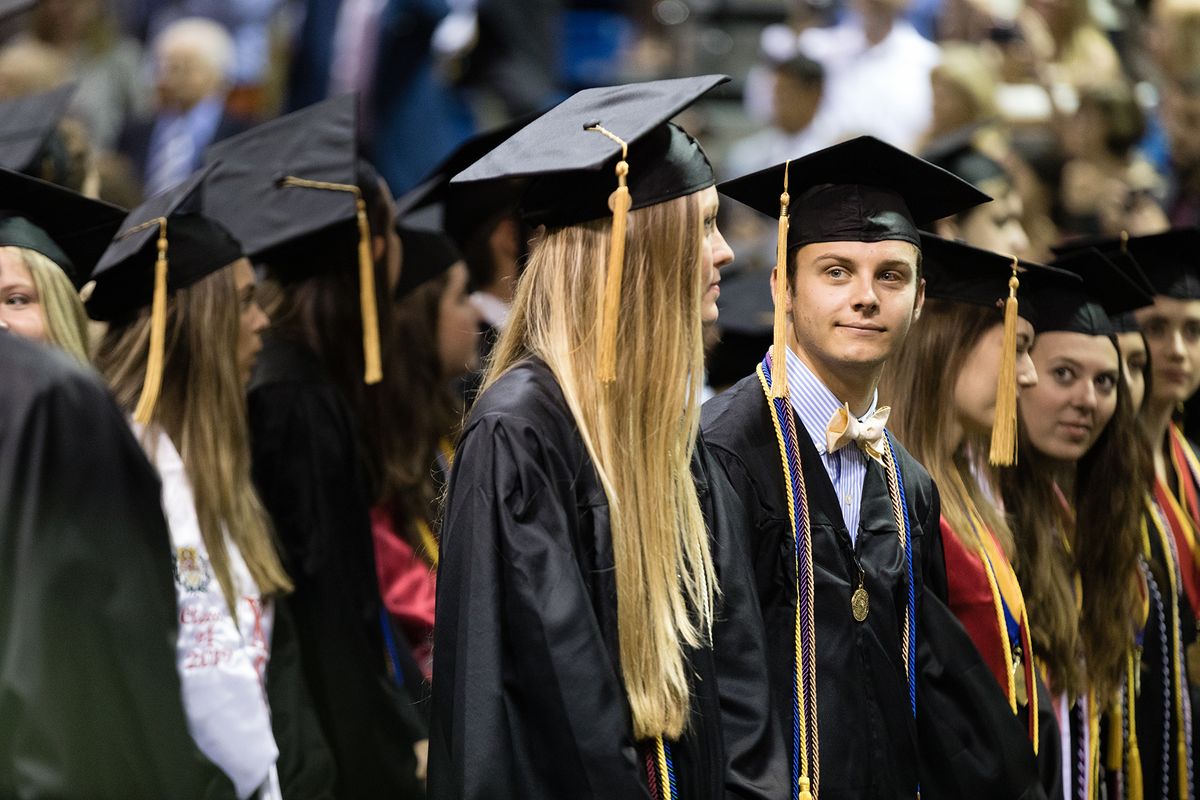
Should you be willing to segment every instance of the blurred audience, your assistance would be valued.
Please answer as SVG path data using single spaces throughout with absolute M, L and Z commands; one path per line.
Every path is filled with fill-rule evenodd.
M 249 129 L 251 121 L 228 113 L 225 104 L 235 57 L 232 36 L 218 23 L 202 17 L 180 19 L 164 28 L 153 43 L 157 96 L 156 113 L 150 120 L 128 124 L 121 138 L 120 149 L 131 161 L 142 182 L 145 196 L 151 196 L 178 185 L 202 164 L 204 150 L 210 144 Z
M 731 175 L 737 175 L 761 169 L 784 160 L 805 155 L 819 148 L 813 141 L 812 124 L 823 95 L 824 71 L 821 65 L 806 56 L 799 54 L 775 66 L 773 71 L 774 83 L 772 110 L 772 126 L 742 140 L 733 146 L 726 159 L 726 171 Z

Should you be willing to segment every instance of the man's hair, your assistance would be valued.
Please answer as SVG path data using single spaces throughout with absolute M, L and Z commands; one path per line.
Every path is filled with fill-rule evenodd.
M 774 65 L 774 72 L 779 75 L 788 77 L 806 86 L 818 86 L 823 84 L 825 76 L 825 71 L 822 65 L 802 54 L 798 54 Z
M 156 56 L 160 58 L 164 51 L 179 45 L 188 45 L 204 55 L 210 67 L 224 80 L 228 80 L 232 75 L 235 62 L 235 45 L 231 35 L 224 26 L 210 19 L 199 17 L 184 17 L 169 24 L 160 31 L 154 39 L 153 50 Z

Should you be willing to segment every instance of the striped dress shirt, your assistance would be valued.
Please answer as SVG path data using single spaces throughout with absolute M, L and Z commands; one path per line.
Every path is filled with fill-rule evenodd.
M 786 364 L 790 402 L 815 446 L 838 498 L 841 512 L 852 542 L 856 543 L 859 526 L 863 488 L 867 467 L 867 458 L 857 446 L 848 445 L 833 453 L 828 452 L 826 445 L 826 432 L 830 421 L 836 411 L 844 405 L 801 360 L 795 353 L 788 349 L 786 353 Z M 862 418 L 866 418 L 875 412 L 878 401 L 877 391 L 869 408 Z

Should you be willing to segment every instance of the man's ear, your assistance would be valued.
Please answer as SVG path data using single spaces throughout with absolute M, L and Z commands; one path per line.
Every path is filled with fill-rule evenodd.
M 776 297 L 775 293 L 776 289 L 777 271 L 773 268 L 770 273 L 770 289 L 772 298 Z M 792 293 L 789 285 L 787 295 L 787 305 L 785 310 L 790 313 L 792 304 L 791 299 Z
M 920 319 L 925 299 L 926 280 L 922 277 L 919 281 L 914 305 L 913 318 L 913 323 Z

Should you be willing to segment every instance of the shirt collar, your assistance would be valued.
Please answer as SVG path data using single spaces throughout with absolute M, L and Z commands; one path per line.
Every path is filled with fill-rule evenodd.
M 826 442 L 826 433 L 830 420 L 836 411 L 844 405 L 789 347 L 785 356 L 790 401 L 820 455 L 827 453 Z M 864 419 L 875 413 L 878 403 L 878 392 L 876 389 L 869 410 L 858 419 Z

